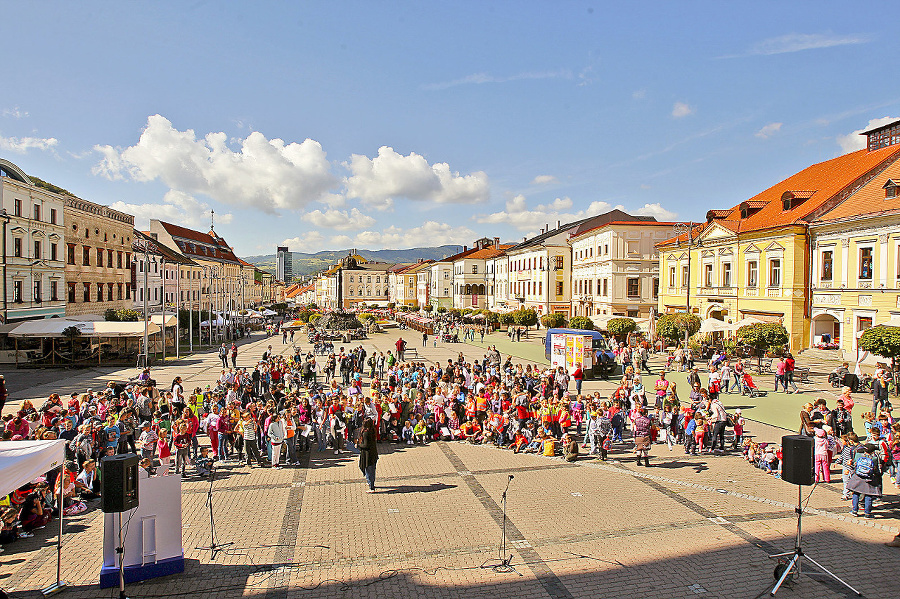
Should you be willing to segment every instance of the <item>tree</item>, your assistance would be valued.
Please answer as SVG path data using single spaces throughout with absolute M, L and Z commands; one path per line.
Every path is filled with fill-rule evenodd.
M 425 304 L 427 305 L 423 306 L 423 309 L 425 312 L 430 314 L 434 309 L 434 306 L 430 304 Z
M 627 339 L 628 335 L 637 329 L 637 323 L 631 318 L 624 317 L 610 319 L 607 323 L 607 331 L 618 340 L 623 340 Z
M 136 322 L 142 319 L 143 316 L 141 312 L 136 310 L 123 308 L 121 309 L 115 309 L 109 308 L 104 313 L 104 317 L 106 321 L 121 322 Z
M 392 302 L 390 302 L 387 304 L 387 308 L 390 310 L 394 310 L 396 306 L 396 303 Z
M 736 332 L 736 337 L 743 340 L 744 343 L 753 347 L 757 350 L 758 356 L 758 364 L 760 364 L 762 355 L 766 350 L 772 350 L 780 348 L 789 342 L 789 337 L 788 332 L 782 324 L 778 323 L 757 323 L 740 327 Z
M 554 313 L 543 315 L 540 319 L 541 324 L 546 328 L 557 328 L 565 326 L 565 319 L 562 314 Z
M 461 313 L 460 309 L 454 307 L 449 309 L 449 314 L 452 318 L 456 319 L 460 318 L 461 314 Z
M 499 314 L 499 321 L 501 325 L 508 325 L 514 322 L 513 312 L 506 312 Z
M 700 320 L 697 316 L 684 313 L 678 313 L 674 314 L 664 314 L 658 318 L 656 329 L 659 336 L 673 343 L 677 343 L 684 339 L 686 331 L 689 337 L 694 335 L 699 331 L 701 324 Z
M 70 341 L 71 354 L 71 358 L 74 363 L 76 355 L 75 343 L 76 339 L 81 336 L 81 331 L 78 327 L 74 326 L 70 326 L 63 329 L 62 336 Z
M 590 318 L 583 316 L 574 316 L 569 322 L 569 328 L 580 330 L 585 330 L 590 331 L 595 330 L 595 326 L 593 322 Z
M 446 306 L 438 306 L 437 309 L 437 313 L 439 314 L 443 314 L 447 312 L 447 310 Z
M 513 312 L 513 320 L 516 325 L 528 327 L 536 325 L 538 321 L 538 317 L 536 311 L 532 308 L 521 308 Z
M 496 312 L 495 312 L 486 309 L 481 312 L 485 317 L 485 322 L 490 324 L 494 324 L 500 322 L 500 315 Z
M 893 364 L 898 356 L 900 358 L 900 328 L 888 326 L 877 326 L 864 331 L 858 342 L 859 348 L 885 358 L 890 358 Z

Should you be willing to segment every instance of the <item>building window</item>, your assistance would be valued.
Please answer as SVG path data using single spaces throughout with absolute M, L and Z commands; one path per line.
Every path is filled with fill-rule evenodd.
M 626 312 L 626 316 L 630 318 L 638 318 L 639 316 L 639 311 L 637 310 L 627 310 Z
M 472 265 L 472 274 L 478 274 L 478 266 L 476 265 Z
M 859 274 L 859 279 L 864 280 L 872 280 L 872 248 L 861 248 L 860 251 Z
M 603 296 L 608 296 L 608 279 L 604 278 L 603 281 Z
M 107 250 L 107 261 L 106 263 L 109 268 L 113 268 L 113 252 L 110 248 L 110 250 Z
M 660 281 L 658 278 L 654 278 L 653 281 L 653 296 L 652 296 L 654 300 L 658 299 L 659 293 Z
M 39 240 L 35 240 L 34 243 L 34 249 L 33 258 L 36 259 L 41 259 L 41 241 Z
M 117 268 L 121 269 L 123 266 L 123 255 L 121 251 L 120 251 L 118 252 L 117 253 Z
M 56 223 L 57 225 L 57 210 L 52 208 L 51 207 L 50 214 L 50 223 L 55 225 Z
M 33 281 L 33 303 L 42 303 L 42 283 L 39 279 Z
M 769 287 L 781 287 L 781 259 L 771 259 L 769 263 Z
M 689 287 L 689 272 L 690 274 L 689 267 L 685 264 L 682 268 L 682 287 Z
M 83 302 L 87 303 L 91 301 L 90 298 L 90 283 L 83 283 Z
M 674 267 L 670 267 L 669 272 L 669 287 L 675 288 L 676 284 L 676 268 L 673 266 Z
M 58 244 L 54 243 L 53 243 L 51 244 L 50 245 L 50 260 L 55 261 L 59 260 L 58 259 Z
M 76 301 L 76 283 L 72 282 L 67 283 L 68 289 L 68 296 L 67 301 L 74 304 Z
M 107 300 L 109 301 L 113 301 L 113 292 L 114 284 L 110 282 L 111 283 L 107 283 Z M 121 297 L 118 298 L 121 299 Z
M 833 276 L 833 251 L 825 251 L 822 253 L 821 274 L 820 280 L 824 281 L 831 281 Z
M 640 278 L 627 278 L 627 293 L 628 297 L 640 297 Z
M 13 290 L 13 303 L 23 303 L 23 280 L 15 280 Z
M 562 281 L 558 281 L 557 283 L 556 281 L 556 296 L 558 297 L 563 295 L 564 285 Z
M 722 266 L 722 287 L 731 287 L 731 263 L 724 263 Z
M 83 246 L 83 266 L 90 266 L 90 248 L 86 246 Z
M 755 289 L 758 285 L 758 262 L 754 260 L 748 262 L 747 278 L 747 286 Z
M 58 301 L 58 281 L 50 281 L 50 301 Z
M 67 264 L 75 265 L 75 244 L 67 244 Z
M 104 301 L 103 296 L 104 298 L 104 288 L 103 283 L 97 283 L 97 297 L 96 301 L 98 302 L 102 302 Z
M 704 264 L 704 287 L 713 287 L 713 264 Z
M 97 248 L 97 259 L 96 266 L 99 267 L 103 267 L 104 263 L 104 250 L 100 248 Z
M 125 289 L 125 299 L 131 299 L 131 286 L 126 284 Z
M 22 239 L 18 237 L 13 237 L 13 257 L 22 257 Z
M 38 221 L 42 220 L 41 219 L 41 209 L 40 205 L 36 204 L 33 207 L 33 220 Z
M 563 269 L 564 260 L 564 256 L 555 256 L 554 259 L 554 268 L 555 270 L 559 270 Z

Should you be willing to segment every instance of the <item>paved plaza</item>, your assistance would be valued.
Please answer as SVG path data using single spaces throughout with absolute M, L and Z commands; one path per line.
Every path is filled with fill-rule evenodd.
M 738 457 L 688 456 L 655 444 L 649 469 L 635 467 L 628 445 L 616 446 L 608 463 L 586 458 L 576 463 L 456 442 L 439 442 L 424 446 L 379 446 L 377 494 L 368 495 L 354 455 L 311 451 L 300 468 L 251 469 L 230 463 L 220 469 L 215 486 L 214 505 L 218 541 L 235 543 L 211 561 L 209 552 L 194 548 L 210 544 L 205 481 L 183 481 L 185 574 L 128 586 L 129 597 L 489 597 L 493 598 L 648 597 L 759 597 L 773 584 L 771 553 L 792 549 L 797 487 L 763 474 Z M 868 521 L 850 516 L 837 483 L 818 485 L 810 495 L 804 522 L 804 549 L 869 597 L 896 597 L 900 592 L 896 576 L 900 551 L 882 545 L 898 532 L 897 495 L 887 495 L 877 508 L 878 518 Z M 62 596 L 77 598 L 115 597 L 118 589 L 99 590 L 97 583 L 101 562 L 102 515 L 97 508 L 68 520 L 63 547 L 63 577 L 70 585 Z M 17 598 L 32 598 L 55 579 L 56 539 L 51 526 L 0 553 L 0 585 Z M 107 381 L 135 374 L 134 369 L 51 372 L 8 371 L 13 405 L 25 398 L 42 399 L 49 393 L 102 387 Z M 219 372 L 214 354 L 198 354 L 153 370 L 161 385 L 180 373 L 188 389 L 212 382 Z M 421 336 L 414 331 L 390 331 L 364 342 L 368 349 L 388 350 L 399 333 L 427 360 L 444 361 L 462 351 L 471 359 L 480 358 L 484 349 L 466 344 L 421 347 Z M 797 584 L 785 588 L 778 596 L 822 599 L 853 596 L 810 569 Z M 256 336 L 240 347 L 238 366 L 254 364 L 269 343 L 277 353 L 291 351 L 279 339 Z M 497 569 L 502 523 L 502 494 L 509 481 L 507 536 L 514 570 Z M 750 422 L 748 433 L 775 441 L 785 430 Z M 589 382 L 585 390 L 612 388 L 609 383 Z

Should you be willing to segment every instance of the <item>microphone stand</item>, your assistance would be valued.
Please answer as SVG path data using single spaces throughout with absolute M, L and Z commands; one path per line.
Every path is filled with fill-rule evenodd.
M 510 569 L 512 568 L 511 563 L 513 556 L 507 553 L 507 535 L 506 531 L 507 517 L 507 496 L 510 484 L 514 477 L 513 475 L 508 475 L 508 479 L 506 487 L 502 494 L 502 510 L 503 514 L 500 553 L 500 563 L 499 567 Z
M 224 549 L 222 548 L 234 545 L 234 542 L 217 543 L 216 537 L 214 517 L 213 506 L 213 486 L 215 479 L 215 475 L 216 467 L 214 461 L 211 465 L 209 479 L 210 483 L 207 495 L 206 505 L 209 510 L 210 528 L 211 542 L 209 546 L 201 547 L 197 547 L 198 550 L 210 550 L 210 560 L 215 560 L 218 552 Z

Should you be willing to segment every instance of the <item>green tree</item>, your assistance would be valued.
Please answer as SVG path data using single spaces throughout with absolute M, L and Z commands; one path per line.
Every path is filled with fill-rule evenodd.
M 893 365 L 900 354 L 900 328 L 885 326 L 877 326 L 864 331 L 858 342 L 859 348 L 885 358 L 890 358 Z
M 784 326 L 779 323 L 757 323 L 740 327 L 736 332 L 736 337 L 740 339 L 746 344 L 755 348 L 758 355 L 758 364 L 760 364 L 762 355 L 766 350 L 779 348 L 788 343 L 789 339 L 788 333 Z
M 536 311 L 532 308 L 522 308 L 513 312 L 513 320 L 516 325 L 528 327 L 536 325 L 538 321 L 538 317 Z
M 514 323 L 513 312 L 506 312 L 499 314 L 499 321 L 501 325 L 509 325 Z
M 454 307 L 449 309 L 449 314 L 452 318 L 456 319 L 460 318 L 461 314 L 461 313 L 460 309 Z
M 396 303 L 392 302 L 390 302 L 387 304 L 387 308 L 390 310 L 394 310 L 396 306 Z
M 438 306 L 437 309 L 437 313 L 439 314 L 443 314 L 447 312 L 447 310 L 446 306 Z
M 423 306 L 423 309 L 425 312 L 430 314 L 434 309 L 434 306 L 430 304 L 425 304 L 427 305 Z
M 583 316 L 576 316 L 569 320 L 569 328 L 580 330 L 585 330 L 590 331 L 595 330 L 595 326 L 593 322 L 590 318 Z
M 546 328 L 557 328 L 565 326 L 565 319 L 562 314 L 554 313 L 543 315 L 540 319 L 541 324 Z
M 684 313 L 676 313 L 674 314 L 664 314 L 658 318 L 656 327 L 657 335 L 673 343 L 677 343 L 684 339 L 686 331 L 689 338 L 699 331 L 701 324 L 700 320 L 697 316 Z
M 75 342 L 81 335 L 81 331 L 78 327 L 74 326 L 69 326 L 64 328 L 62 332 L 63 337 L 69 340 L 70 344 L 71 354 L 71 358 L 74 363 L 76 356 Z
M 622 318 L 615 318 L 608 320 L 606 330 L 619 341 L 623 341 L 633 332 L 637 329 L 637 324 L 633 319 L 624 317 Z
M 495 312 L 486 309 L 481 312 L 485 317 L 485 322 L 490 324 L 494 324 L 500 322 L 500 315 L 496 312 Z

